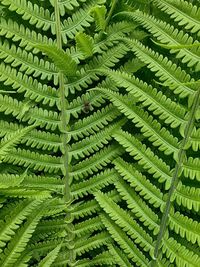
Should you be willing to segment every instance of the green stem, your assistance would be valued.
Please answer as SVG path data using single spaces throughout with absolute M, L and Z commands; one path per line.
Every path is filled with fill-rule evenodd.
M 113 0 L 113 1 L 110 11 L 109 11 L 107 19 L 106 18 L 105 28 L 105 30 L 108 25 L 110 21 L 115 8 L 118 0 Z
M 63 169 L 65 188 L 64 197 L 66 202 L 69 202 L 71 199 L 70 189 L 69 176 L 69 169 L 68 146 L 67 142 L 68 138 L 67 130 L 67 126 L 69 118 L 68 119 L 66 114 L 67 106 L 67 102 L 65 98 L 65 87 L 64 74 L 61 72 L 59 72 L 59 94 L 60 102 L 61 116 L 61 120 L 63 135 L 62 133 L 63 153 L 63 157 L 64 171 Z M 58 0 L 55 0 L 55 11 L 56 29 L 57 47 L 62 50 L 62 45 L 61 28 L 60 15 L 59 11 Z
M 168 196 L 166 204 L 161 221 L 161 224 L 159 233 L 156 242 L 154 254 L 154 259 L 152 262 L 151 266 L 154 267 L 156 263 L 156 259 L 158 258 L 160 246 L 167 227 L 168 216 L 170 211 L 172 201 L 171 201 L 174 191 L 175 191 L 179 181 L 179 174 L 181 173 L 182 165 L 184 161 L 185 157 L 185 145 L 187 144 L 188 140 L 192 133 L 194 125 L 195 118 L 195 114 L 197 110 L 199 105 L 200 95 L 200 89 L 199 89 L 196 94 L 194 100 L 187 124 L 185 130 L 184 138 L 182 141 L 180 149 L 178 154 L 178 158 L 173 175 L 170 189 L 168 193 Z
M 59 71 L 59 92 L 60 106 L 61 126 L 62 136 L 62 140 L 63 150 L 62 148 L 63 156 L 63 165 L 64 187 L 64 200 L 66 204 L 66 222 L 68 225 L 68 229 L 69 251 L 69 266 L 74 266 L 75 259 L 74 246 L 74 237 L 72 219 L 72 215 L 70 210 L 70 206 L 72 199 L 70 187 L 70 175 L 69 177 L 70 169 L 69 149 L 69 145 L 68 143 L 70 138 L 67 132 L 68 128 L 68 122 L 70 118 L 68 114 L 66 112 L 68 104 L 67 99 L 66 101 L 65 86 L 65 78 L 63 73 Z M 55 13 L 56 31 L 57 47 L 62 50 L 62 41 L 61 28 L 60 13 L 59 9 L 58 0 L 54 0 Z

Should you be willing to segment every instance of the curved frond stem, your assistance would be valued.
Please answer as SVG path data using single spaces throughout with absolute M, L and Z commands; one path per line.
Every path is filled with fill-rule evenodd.
M 190 111 L 188 121 L 186 125 L 185 126 L 184 133 L 184 137 L 181 144 L 179 151 L 177 154 L 176 159 L 176 164 L 173 175 L 170 188 L 169 190 L 165 208 L 164 211 L 161 221 L 160 231 L 158 235 L 155 247 L 154 255 L 154 259 L 151 266 L 154 267 L 156 263 L 157 258 L 159 254 L 160 245 L 163 239 L 167 226 L 168 217 L 170 212 L 172 200 L 173 195 L 178 185 L 180 176 L 182 172 L 182 166 L 185 160 L 185 147 L 192 133 L 194 127 L 195 115 L 196 112 L 199 107 L 200 93 L 200 89 L 199 89 L 194 96 L 194 101 Z

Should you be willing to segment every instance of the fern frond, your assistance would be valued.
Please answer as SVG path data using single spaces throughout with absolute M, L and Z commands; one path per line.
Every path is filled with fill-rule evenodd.
M 46 176 L 48 175 L 42 176 L 30 175 L 26 175 L 26 176 L 23 174 L 25 176 L 22 183 L 21 184 L 26 187 L 31 188 L 41 188 L 52 191 L 53 192 L 61 192 L 64 186 L 61 178 L 58 176 L 52 177 L 54 176 Z
M 182 45 L 190 45 L 198 41 L 194 42 L 192 37 L 182 31 L 180 31 L 173 26 L 165 22 L 155 18 L 152 16 L 145 14 L 140 11 L 137 11 L 133 13 L 123 12 L 122 14 L 140 23 L 156 37 L 161 43 L 166 44 L 179 46 Z M 187 63 L 188 67 L 191 67 L 195 65 L 198 70 L 200 66 L 199 60 L 200 58 L 200 49 L 195 47 L 191 49 L 173 49 L 172 48 L 171 53 L 177 53 L 176 56 L 177 58 L 181 58 L 183 63 Z
M 22 200 L 13 206 L 16 208 L 12 209 L 13 208 L 9 206 L 8 208 L 9 210 L 9 215 L 6 216 L 6 218 L 5 222 L 1 222 L 0 237 L 1 243 L 0 241 L 0 246 L 1 248 L 5 247 L 7 242 L 11 240 L 12 236 L 14 236 L 16 231 L 20 228 L 20 226 L 23 222 L 34 210 L 41 202 L 42 201 L 34 200 Z
M 109 68 L 114 67 L 117 62 L 126 55 L 129 49 L 123 44 L 119 44 L 105 52 L 100 56 L 93 57 L 93 58 L 88 65 L 87 63 L 77 74 L 78 79 L 76 79 L 73 81 L 69 81 L 68 85 L 67 83 L 66 89 L 70 90 L 70 92 L 74 94 L 76 90 L 81 91 L 83 86 L 83 88 L 87 88 L 89 86 L 88 85 L 92 84 L 92 80 L 97 81 L 99 80 L 99 78 L 96 74 L 100 72 L 97 70 L 101 68 L 105 69 Z
M 199 148 L 200 150 L 200 129 L 198 129 L 194 128 L 193 131 L 192 135 L 188 141 L 188 147 L 192 146 L 192 148 L 194 151 L 198 151 Z
M 79 120 L 74 123 L 73 128 L 70 132 L 70 133 L 75 140 L 78 140 L 78 138 L 83 138 L 84 136 L 88 136 L 97 132 L 98 132 L 111 122 L 120 114 L 113 105 L 110 104 L 105 107 L 101 109 L 99 109 L 91 115 Z
M 69 55 L 65 52 L 63 50 L 59 49 L 55 46 L 52 46 L 39 44 L 35 46 L 37 48 L 49 56 L 49 58 L 53 60 L 54 63 L 58 70 L 62 72 L 68 76 L 75 76 L 76 74 L 77 66 L 76 62 L 72 59 L 70 55 Z
M 197 221 L 193 220 L 193 219 L 186 216 L 185 216 L 179 212 L 174 212 L 176 213 L 171 213 L 169 216 L 169 228 L 173 230 L 183 238 L 185 238 L 190 242 L 194 244 L 197 242 L 199 246 L 200 244 L 200 223 Z
M 102 208 L 115 223 L 134 240 L 135 243 L 140 245 L 144 250 L 145 251 L 149 251 L 152 255 L 153 248 L 152 244 L 153 240 L 150 235 L 145 232 L 142 227 L 139 226 L 136 221 L 132 219 L 130 215 L 102 193 L 101 192 L 97 192 L 96 194 L 95 192 L 95 197 L 98 202 Z
M 108 97 L 119 110 L 123 113 L 124 113 L 127 118 L 132 120 L 135 124 L 135 126 L 141 128 L 141 131 L 145 137 L 148 137 L 149 141 L 150 141 L 162 151 L 167 155 L 173 153 L 178 150 L 178 143 L 177 139 L 175 139 L 165 127 L 161 128 L 161 124 L 158 121 L 154 120 L 152 116 L 151 116 L 146 112 L 145 112 L 140 108 L 130 103 L 129 96 L 121 95 L 117 93 L 101 88 L 97 89 L 108 96 Z
M 6 155 L 2 162 L 4 162 L 16 164 L 20 166 L 29 167 L 34 169 L 35 170 L 43 170 L 50 173 L 55 172 L 53 173 L 61 171 L 62 163 L 61 158 L 53 156 L 48 155 L 44 155 L 26 150 L 18 148 L 19 149 L 12 149 L 9 154 L 10 155 Z
M 133 259 L 135 263 L 139 266 L 145 267 L 148 266 L 149 262 L 147 258 L 144 255 L 128 237 L 120 228 L 120 227 L 115 224 L 114 223 L 106 214 L 102 214 L 101 217 L 101 219 L 105 226 L 108 230 L 114 240 L 117 242 L 129 259 Z
M 4 160 L 7 155 L 10 154 L 11 150 L 19 143 L 20 143 L 21 139 L 30 131 L 34 128 L 34 126 L 30 126 L 19 130 L 15 131 L 14 132 L 10 134 L 6 134 L 4 138 L 1 140 L 0 145 L 0 163 Z
M 122 267 L 131 267 L 132 265 L 125 254 L 121 251 L 118 247 L 111 244 L 112 245 L 107 246 L 109 247 L 109 250 L 113 257 L 114 257 L 117 264 Z
M 4 5 L 8 5 L 9 6 L 8 9 L 12 11 L 15 11 L 17 14 L 22 15 L 22 19 L 27 20 L 29 20 L 29 23 L 37 26 L 35 27 L 46 31 L 54 26 L 55 23 L 53 21 L 52 22 L 51 15 L 48 9 L 44 9 L 43 7 L 40 7 L 36 4 L 34 3 L 33 5 L 30 1 L 24 0 L 17 0 L 13 2 L 12 0 L 3 0 L 0 2 Z
M 42 84 L 37 82 L 37 80 L 33 79 L 25 74 L 23 74 L 19 71 L 17 72 L 14 68 L 10 68 L 9 66 L 2 63 L 0 65 L 1 76 L 0 74 L 0 81 L 3 81 L 5 85 L 12 85 L 13 89 L 15 89 L 20 93 L 25 92 L 24 96 L 36 101 L 37 102 L 41 102 L 44 104 L 48 104 L 51 106 L 55 105 L 58 100 L 56 89 L 46 85 L 42 85 Z
M 96 27 L 96 31 L 104 31 L 106 26 L 106 17 L 105 19 L 107 11 L 107 10 L 105 6 L 97 6 L 99 5 L 96 6 L 91 9 L 91 13 L 93 16 L 95 21 Z
M 26 173 L 25 171 L 25 173 L 21 175 L 7 174 L 1 173 L 0 176 L 0 189 L 4 188 L 15 187 L 19 186 L 23 181 L 25 177 Z
M 32 253 L 33 257 L 34 258 L 40 256 L 38 257 L 44 256 L 55 248 L 55 247 L 60 245 L 62 251 L 63 247 L 65 250 L 68 246 L 67 242 L 64 242 L 63 238 L 57 237 L 56 238 L 47 240 L 40 242 L 34 243 L 30 243 L 30 245 L 28 245 L 25 251 L 25 253 Z M 64 252 L 67 253 L 68 255 L 68 252 Z
M 83 236 L 81 235 L 92 233 L 92 232 L 101 230 L 105 227 L 104 226 L 101 221 L 99 217 L 100 216 L 95 216 L 97 217 L 91 218 L 75 225 L 75 230 L 74 230 L 76 235 L 79 237 Z
M 20 256 L 20 255 L 25 249 L 31 237 L 33 232 L 34 232 L 37 225 L 42 216 L 42 212 L 41 207 L 38 206 L 38 207 L 29 217 L 22 227 L 18 230 L 16 235 L 15 236 L 9 243 L 7 247 L 4 251 L 4 253 L 1 258 L 0 261 L 1 266 L 3 267 L 15 265 L 16 262 Z
M 133 189 L 129 188 L 127 183 L 126 183 L 122 180 L 115 182 L 115 184 L 116 188 L 119 193 L 123 199 L 127 202 L 128 206 L 138 219 L 146 226 L 151 230 L 152 230 L 154 235 L 158 234 L 159 228 L 159 221 L 158 217 L 152 209 L 137 195 L 135 193 Z
M 186 30 L 190 30 L 191 33 L 195 33 L 200 31 L 200 18 L 199 20 L 200 14 L 200 9 L 195 5 L 186 1 L 180 0 L 179 0 L 175 2 L 171 0 L 154 0 L 154 2 L 159 9 L 165 12 L 181 26 L 184 26 Z
M 92 16 L 90 14 L 90 10 L 97 4 L 102 2 L 101 0 L 93 1 L 95 0 L 90 0 L 86 2 L 88 3 L 86 4 L 85 4 L 79 9 L 75 12 L 74 11 L 73 15 L 66 20 L 63 21 L 63 25 L 61 31 L 64 44 L 65 43 L 67 43 L 67 37 L 71 39 L 73 39 L 75 36 L 77 32 L 83 32 L 85 28 L 89 27 L 91 23 L 93 20 Z
M 69 113 L 75 118 L 78 118 L 80 113 L 84 112 L 83 111 L 83 99 L 87 100 L 90 104 L 92 108 L 90 109 L 93 109 L 93 106 L 98 108 L 102 105 L 101 104 L 105 103 L 104 97 L 99 93 L 95 94 L 94 91 L 91 91 L 87 92 L 80 97 L 80 96 L 76 98 L 70 103 L 69 102 L 69 106 L 68 110 L 65 111 Z M 74 126 L 76 123 L 75 121 Z M 85 117 L 83 120 L 84 121 Z M 76 128 L 78 128 L 77 126 Z
M 41 127 L 46 127 L 46 129 L 50 129 L 54 130 L 59 127 L 60 123 L 60 122 L 58 118 L 58 113 L 50 110 L 45 110 L 41 108 L 35 107 L 33 108 L 26 104 L 30 104 L 28 103 L 23 103 L 23 102 L 5 95 L 5 96 L 0 95 L 0 111 L 5 113 L 6 115 L 11 114 L 19 120 L 26 121 L 28 121 L 28 124 L 34 124 L 34 123 L 40 126 Z
M 20 25 L 16 22 L 11 20 L 11 19 L 6 20 L 2 18 L 0 21 L 0 36 L 4 36 L 8 38 L 13 40 L 14 42 L 18 42 L 19 40 L 19 45 L 20 47 L 24 47 L 28 50 L 31 50 L 35 47 L 33 46 L 39 43 L 52 45 L 53 44 L 53 40 L 44 35 L 36 33 L 35 31 L 31 31 L 29 28 L 25 27 L 21 24 Z M 34 49 L 33 52 L 38 52 L 38 49 Z
M 12 198 L 16 197 L 17 198 L 26 198 L 35 199 L 37 200 L 51 198 L 51 192 L 43 189 L 43 190 L 36 189 L 38 190 L 31 189 L 25 189 L 23 186 L 22 188 L 18 187 L 16 188 L 12 188 L 0 189 L 0 194 L 1 194 L 8 197 Z
M 27 52 L 26 50 L 22 50 L 20 47 L 16 47 L 14 44 L 10 45 L 9 42 L 5 41 L 3 43 L 0 39 L 0 58 L 4 59 L 5 64 L 6 63 L 10 63 L 12 67 L 18 67 L 19 65 L 19 72 L 23 72 L 27 75 L 33 74 L 33 77 L 38 77 L 40 76 L 42 80 L 46 79 L 51 80 L 52 78 L 54 79 L 54 83 L 57 84 L 58 77 L 57 76 L 54 65 L 48 61 L 41 59 L 37 56 L 35 54 L 34 56 L 32 52 Z
M 95 213 L 100 210 L 99 204 L 98 204 L 96 200 L 92 199 L 94 200 L 85 201 L 85 203 L 80 203 L 80 204 L 75 206 L 73 212 L 73 216 L 78 219 L 88 215 L 93 215 L 91 214 Z M 107 195 L 115 201 L 117 202 L 120 201 L 120 197 L 116 190 L 114 190 L 107 193 Z
M 52 265 L 52 264 L 56 259 L 61 248 L 61 247 L 59 244 L 57 247 L 47 254 L 47 255 L 40 263 L 39 261 L 38 267 L 48 267 Z
M 94 236 L 85 239 L 80 240 L 75 243 L 75 248 L 77 255 L 82 255 L 84 253 L 107 244 L 111 239 L 110 235 L 106 232 L 102 232 L 98 234 L 97 234 Z
M 169 257 L 170 262 L 175 262 L 177 267 L 181 267 L 183 266 L 187 267 L 194 266 L 199 266 L 200 262 L 200 257 L 196 254 L 193 252 L 189 250 L 184 246 L 177 242 L 174 238 L 170 237 L 170 238 L 166 240 L 167 239 L 164 240 L 162 250 L 164 254 L 165 252 L 168 259 Z
M 114 133 L 124 125 L 126 121 L 126 119 L 122 119 L 117 122 L 113 123 L 107 127 L 103 130 L 99 131 L 99 132 L 78 142 L 72 144 L 69 154 L 71 156 L 76 159 L 81 158 L 85 158 L 83 157 L 89 156 L 95 152 L 99 151 L 101 149 L 106 145 L 107 145 L 112 138 L 112 134 Z
M 35 232 L 35 234 L 45 233 L 52 232 L 56 232 L 58 230 L 63 230 L 68 227 L 64 219 L 62 218 L 59 219 L 55 218 L 48 219 L 50 218 L 46 219 L 42 219 L 39 223 Z
M 59 3 L 59 9 L 61 16 L 64 16 L 66 12 L 66 11 L 73 10 L 81 5 L 80 4 L 79 2 L 86 2 L 86 0 L 59 0 L 58 5 Z M 50 1 L 53 7 L 54 6 L 55 8 L 55 4 L 53 0 L 50 0 Z
M 165 188 L 169 190 L 171 178 L 170 172 L 170 168 L 163 160 L 153 153 L 149 147 L 147 149 L 146 145 L 142 144 L 138 139 L 124 131 L 120 131 L 118 132 L 120 133 L 114 134 L 114 138 L 123 146 L 130 155 L 134 157 L 135 160 L 138 160 L 138 164 L 143 166 L 143 168 L 147 169 L 148 172 L 161 183 L 165 182 Z
M 160 79 L 163 85 L 163 86 L 167 86 L 172 90 L 173 90 L 175 94 L 180 94 L 180 97 L 185 97 L 189 95 L 189 94 L 193 94 L 197 88 L 190 87 L 185 84 L 195 81 L 193 80 L 195 79 L 191 79 L 190 75 L 188 74 L 183 70 L 171 61 L 167 59 L 167 58 L 160 54 L 155 52 L 149 48 L 146 47 L 136 40 L 131 40 L 125 39 L 125 42 L 131 47 L 132 51 L 134 51 L 137 57 L 142 61 L 147 64 L 148 68 L 154 72 L 156 72 L 156 76 Z
M 118 71 L 112 71 L 102 71 L 109 76 L 110 80 L 111 79 L 120 87 L 125 87 L 127 91 L 140 101 L 142 102 L 143 106 L 147 106 L 149 110 L 153 112 L 155 115 L 159 115 L 160 119 L 164 120 L 166 124 L 170 124 L 174 128 L 185 122 L 185 118 L 184 117 L 185 113 L 185 109 L 170 99 L 165 96 L 161 91 L 157 91 L 157 89 L 153 88 L 145 83 L 144 83 L 137 78 L 134 78 L 133 76 L 126 73 L 122 73 Z
M 76 42 L 77 49 L 83 54 L 84 58 L 91 57 L 93 55 L 94 51 L 94 42 L 92 37 L 84 33 L 78 33 L 75 38 Z
M 198 181 L 200 181 L 200 159 L 198 158 L 189 157 L 185 163 L 184 164 L 183 168 L 184 176 L 189 178 L 193 180 L 196 179 Z
M 151 204 L 152 204 L 156 207 L 161 207 L 161 210 L 162 209 L 165 203 L 164 204 L 163 198 L 163 194 L 158 187 L 154 186 L 146 177 L 133 166 L 129 163 L 127 163 L 123 160 L 120 158 L 118 158 L 114 160 L 115 168 L 125 180 L 129 182 L 131 187 L 133 187 L 139 194 L 142 197 L 146 200 Z
M 71 173 L 70 171 L 70 176 L 74 179 L 79 180 L 77 179 L 82 179 L 87 176 L 90 175 L 91 175 L 99 170 L 101 170 L 111 162 L 111 161 L 122 153 L 122 151 L 118 146 L 114 145 L 109 145 L 111 146 L 106 147 L 92 156 L 73 166 Z
M 91 194 L 95 191 L 105 187 L 107 185 L 111 184 L 115 180 L 118 178 L 116 173 L 113 169 L 109 169 L 102 172 L 99 173 L 99 174 L 92 177 L 88 180 L 81 182 L 72 185 L 72 194 L 74 197 L 75 198 L 82 197 L 85 195 Z
M 95 46 L 95 51 L 99 52 L 97 53 L 102 53 L 106 50 L 118 43 L 120 42 L 120 38 L 123 37 L 124 37 L 135 29 L 137 25 L 132 22 L 120 21 L 122 22 L 118 22 L 108 25 L 108 27 L 106 29 L 106 34 L 107 32 L 106 38 L 102 40 L 100 37 L 102 33 L 97 34 L 94 36 Z
M 178 204 L 178 205 L 182 205 L 187 208 L 187 209 L 196 211 L 197 213 L 200 209 L 200 189 L 195 187 L 187 186 L 186 186 L 181 183 L 179 183 L 176 190 L 174 194 L 174 198 Z

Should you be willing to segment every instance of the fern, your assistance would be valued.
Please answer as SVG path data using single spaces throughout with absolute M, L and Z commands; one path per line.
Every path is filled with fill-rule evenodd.
M 196 267 L 200 265 L 200 257 L 198 249 L 200 242 L 200 226 L 199 222 L 200 196 L 199 184 L 200 176 L 200 165 L 198 154 L 200 145 L 199 124 L 199 108 L 200 94 L 199 85 L 200 55 L 199 38 L 200 26 L 198 1 L 180 0 L 126 1 L 122 2 L 114 0 L 51 0 L 47 1 L 27 0 L 0 0 L 1 15 L 0 24 L 0 138 L 0 224 L 0 266 L 107 266 Z

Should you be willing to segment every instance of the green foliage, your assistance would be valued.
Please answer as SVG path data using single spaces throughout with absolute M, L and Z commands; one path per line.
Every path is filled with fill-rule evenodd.
M 126 1 L 106 0 L 51 0 L 47 1 L 29 0 L 0 0 L 1 17 L 0 22 L 0 138 L 0 266 L 8 267 L 15 266 L 74 266 L 85 267 L 92 266 L 195 267 L 200 266 L 200 257 L 198 249 L 200 242 L 200 225 L 199 221 L 200 201 L 200 162 L 198 155 L 200 144 L 199 117 L 200 109 L 199 71 L 200 67 L 200 26 L 198 1 L 180 0 Z

